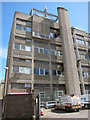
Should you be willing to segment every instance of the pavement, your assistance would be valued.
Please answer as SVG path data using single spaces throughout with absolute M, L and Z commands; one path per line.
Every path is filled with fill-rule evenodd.
M 67 112 L 63 110 L 47 109 L 44 109 L 43 113 L 45 114 L 41 117 L 41 120 L 44 120 L 46 118 L 48 120 L 52 118 L 52 120 L 56 119 L 57 118 L 59 120 L 61 118 L 70 118 L 68 119 L 74 118 L 74 120 L 75 120 L 76 117 L 76 120 L 79 118 L 81 120 L 89 120 L 90 118 L 89 114 L 90 116 L 90 109 L 83 109 L 78 112 Z

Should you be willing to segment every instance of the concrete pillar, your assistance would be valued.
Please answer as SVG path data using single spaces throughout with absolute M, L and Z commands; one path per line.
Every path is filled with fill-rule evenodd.
M 75 55 L 73 43 L 71 32 L 71 31 L 68 15 L 68 11 L 65 9 L 61 7 L 58 7 L 57 9 L 58 13 L 59 25 L 61 38 L 62 46 L 63 58 L 64 68 L 64 72 L 66 83 L 66 93 L 69 94 L 80 95 L 80 89 L 79 80 L 77 68 Z

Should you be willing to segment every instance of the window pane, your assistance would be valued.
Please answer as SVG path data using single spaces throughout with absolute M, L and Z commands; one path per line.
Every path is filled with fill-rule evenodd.
M 57 74 L 60 75 L 61 75 L 61 71 L 59 70 L 57 70 Z
M 54 37 L 53 33 L 51 31 L 50 36 L 50 37 Z
M 22 26 L 22 30 L 25 31 L 26 31 L 26 26 Z
M 22 30 L 22 25 L 16 24 L 16 29 L 21 30 Z
M 39 51 L 38 47 L 34 47 L 34 52 L 39 52 Z
M 21 50 L 25 50 L 25 45 L 21 45 Z
M 32 51 L 32 47 L 30 46 L 26 46 L 26 51 Z
M 16 50 L 20 50 L 20 44 L 15 43 L 15 48 Z
M 19 73 L 19 67 L 17 66 L 13 66 L 13 73 Z
M 79 44 L 83 44 L 84 45 L 85 44 L 84 40 L 76 39 L 76 43 Z
M 49 50 L 48 49 L 44 49 L 44 52 L 45 54 L 49 54 Z
M 61 56 L 62 56 L 62 51 L 58 51 L 58 55 Z
M 51 55 L 56 55 L 56 51 L 55 50 L 51 50 Z
M 34 68 L 34 74 L 39 74 L 39 68 Z
M 49 75 L 49 69 L 45 69 L 45 75 Z
M 44 49 L 42 48 L 40 48 L 40 53 L 44 53 Z
M 25 73 L 25 68 L 23 67 L 19 67 L 19 72 L 21 73 Z
M 29 63 L 30 62 L 32 61 L 30 60 L 25 60 L 25 62 Z
M 26 68 L 25 74 L 31 74 L 31 68 Z
M 44 69 L 40 69 L 40 75 L 44 75 Z
M 52 75 L 56 75 L 56 70 L 52 70 Z
M 26 27 L 26 30 L 29 32 L 31 32 L 31 27 Z
M 25 88 L 30 88 L 32 86 L 29 84 L 25 84 Z

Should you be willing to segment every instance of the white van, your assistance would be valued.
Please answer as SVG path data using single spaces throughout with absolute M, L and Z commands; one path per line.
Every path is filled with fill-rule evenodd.
M 87 108 L 85 109 L 90 108 L 90 94 L 85 94 L 87 95 L 81 95 L 80 98 L 81 103 L 82 107 Z
M 81 108 L 81 104 L 79 96 L 76 96 L 72 95 L 74 96 L 67 95 L 63 95 L 63 97 L 62 95 L 60 99 L 55 106 L 55 109 L 62 109 L 68 111 L 66 112 L 71 111 L 79 111 Z

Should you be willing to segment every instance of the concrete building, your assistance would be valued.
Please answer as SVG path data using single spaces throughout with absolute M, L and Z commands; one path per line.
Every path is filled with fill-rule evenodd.
M 7 94 L 14 92 L 16 89 L 24 91 L 22 90 L 28 89 L 31 87 L 32 90 L 39 90 L 41 95 L 42 100 L 52 100 L 59 99 L 60 95 L 63 94 L 73 94 L 78 95 L 86 93 L 84 92 L 89 92 L 90 86 L 90 81 L 89 77 L 90 71 L 89 59 L 90 57 L 89 53 L 90 47 L 90 35 L 83 31 L 73 28 L 75 27 L 70 27 L 68 12 L 66 9 L 59 7 L 57 8 L 58 14 L 58 16 L 48 13 L 46 7 L 44 11 L 37 10 L 33 8 L 30 13 L 29 15 L 17 12 L 15 12 L 14 18 L 11 31 L 9 43 L 8 48 L 7 64 L 8 70 L 6 71 L 6 75 L 5 79 L 8 79 L 5 83 L 7 87 Z

